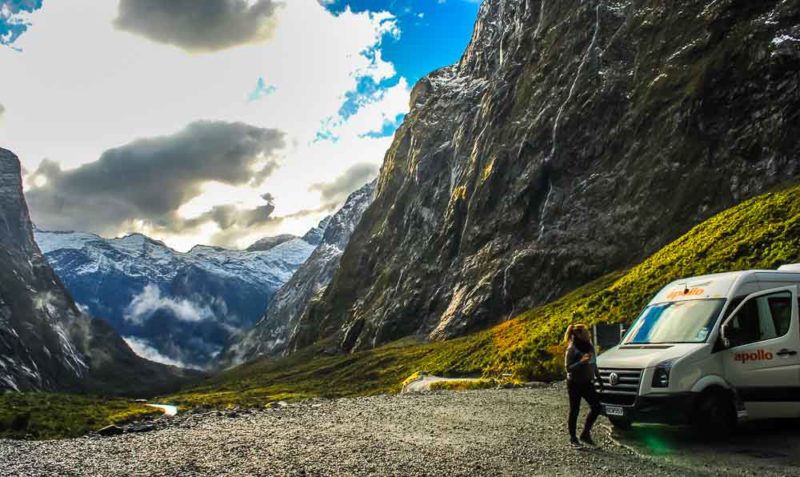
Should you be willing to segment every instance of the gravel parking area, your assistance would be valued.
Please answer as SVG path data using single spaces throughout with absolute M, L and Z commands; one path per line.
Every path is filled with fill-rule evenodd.
M 797 475 L 797 452 L 791 451 L 766 454 L 739 452 L 741 446 L 759 446 L 748 442 L 715 447 L 683 437 L 685 431 L 642 428 L 622 436 L 613 436 L 602 417 L 595 434 L 599 448 L 578 450 L 568 447 L 564 419 L 566 412 L 563 386 L 557 385 L 544 388 L 413 394 L 332 400 L 314 400 L 282 407 L 253 411 L 191 413 L 163 419 L 159 430 L 108 437 L 94 436 L 70 440 L 35 442 L 0 440 L 0 475 L 460 475 L 636 475 Z M 788 437 L 796 444 L 800 439 L 797 431 L 787 429 L 781 439 Z M 655 447 L 653 439 L 664 441 Z

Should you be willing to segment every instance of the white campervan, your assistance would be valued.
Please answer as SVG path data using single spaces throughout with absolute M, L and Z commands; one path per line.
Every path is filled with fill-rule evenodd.
M 728 432 L 738 420 L 787 417 L 800 417 L 800 324 L 798 316 L 798 286 L 800 282 L 800 264 L 782 266 L 777 270 L 759 270 L 714 274 L 678 280 L 669 284 L 654 297 L 627 331 L 619 345 L 598 356 L 597 364 L 604 384 L 600 397 L 605 413 L 615 426 L 626 428 L 633 422 L 690 423 L 704 430 L 720 433 Z

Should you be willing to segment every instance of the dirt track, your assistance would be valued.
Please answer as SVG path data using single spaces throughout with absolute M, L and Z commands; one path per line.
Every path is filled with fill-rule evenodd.
M 694 440 L 686 431 L 643 426 L 624 436 L 613 436 L 602 417 L 595 435 L 600 448 L 592 450 L 575 450 L 566 445 L 564 389 L 558 385 L 541 389 L 498 390 L 395 395 L 327 401 L 310 401 L 288 407 L 248 412 L 186 414 L 171 418 L 164 428 L 150 432 L 106 438 L 97 437 L 45 442 L 0 441 L 0 475 L 405 475 L 674 475 L 797 475 L 800 471 L 800 431 L 793 425 L 751 427 L 728 443 L 709 445 Z

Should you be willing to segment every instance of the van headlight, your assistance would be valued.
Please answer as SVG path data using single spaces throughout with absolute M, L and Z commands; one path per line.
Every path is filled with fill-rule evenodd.
M 657 388 L 665 388 L 669 387 L 670 373 L 674 362 L 673 360 L 669 360 L 660 363 L 656 365 L 655 370 L 652 381 L 652 387 Z

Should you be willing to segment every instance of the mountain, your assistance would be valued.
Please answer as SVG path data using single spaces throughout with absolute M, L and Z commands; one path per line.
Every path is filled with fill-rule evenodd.
M 172 390 L 193 374 L 152 362 L 139 358 L 105 322 L 92 319 L 81 312 L 45 259 L 35 241 L 27 206 L 23 197 L 20 162 L 14 154 L 4 149 L 0 149 L 0 372 L 0 390 L 24 391 L 29 390 L 85 391 L 94 393 L 143 395 Z
M 334 336 L 344 351 L 369 348 L 407 335 L 443 340 L 485 327 L 553 299 L 609 271 L 629 267 L 716 212 L 797 176 L 800 153 L 800 75 L 800 47 L 796 1 L 665 2 L 650 0 L 487 0 L 482 4 L 469 46 L 458 63 L 434 72 L 417 83 L 411 93 L 409 111 L 384 159 L 374 202 L 364 214 L 329 286 L 303 319 L 291 344 L 292 350 Z
M 246 250 L 249 251 L 266 251 L 276 246 L 286 242 L 298 238 L 293 235 L 289 234 L 281 234 L 281 235 L 270 237 L 266 237 L 259 240 L 250 245 Z
M 329 283 L 354 230 L 367 206 L 372 202 L 375 189 L 375 180 L 352 193 L 336 213 L 324 221 L 324 232 L 317 247 L 308 259 L 276 294 L 265 313 L 255 326 L 241 337 L 234 340 L 223 356 L 223 365 L 227 367 L 263 355 L 275 355 L 284 351 L 299 321 L 308 308 L 310 303 Z
M 113 239 L 106 239 L 92 234 L 76 232 L 49 232 L 36 230 L 35 237 L 47 260 L 81 306 L 90 314 L 105 319 L 139 353 L 157 361 L 184 366 L 207 368 L 232 335 L 250 327 L 263 313 L 275 293 L 310 255 L 315 246 L 300 238 L 284 236 L 262 240 L 246 251 L 230 250 L 218 247 L 196 246 L 187 253 L 176 252 L 163 243 L 139 234 Z

